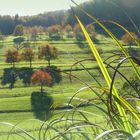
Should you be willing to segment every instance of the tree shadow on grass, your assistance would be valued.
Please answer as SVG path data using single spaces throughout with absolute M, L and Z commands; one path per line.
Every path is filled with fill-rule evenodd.
M 87 44 L 86 44 L 82 42 L 78 42 L 80 41 L 76 42 L 76 43 L 78 46 L 78 47 L 82 49 L 87 47 Z
M 134 57 L 132 56 L 139 58 L 140 58 L 140 52 L 139 48 L 130 47 L 126 50 L 128 50 L 128 52 L 130 55 L 130 56 Z
M 3 74 L 2 79 L 2 83 L 1 81 L 2 85 L 6 85 L 9 84 L 9 88 L 11 89 L 14 88 L 14 85 L 17 80 L 17 69 L 15 68 L 5 68 Z
M 87 43 L 83 41 L 77 40 L 77 42 L 75 42 L 78 46 L 78 47 L 82 49 L 87 48 L 88 48 L 88 43 Z M 91 37 L 91 39 L 95 44 L 99 44 L 100 43 L 98 39 Z
M 21 80 L 22 80 L 22 81 L 25 86 L 29 86 L 31 82 L 31 77 L 33 73 L 33 70 L 29 68 L 5 68 L 3 74 L 4 75 L 0 78 L 2 79 L 1 81 L 2 85 L 9 85 L 10 90 L 11 89 L 15 87 L 14 86 L 18 78 Z
M 31 83 L 31 77 L 33 73 L 33 69 L 24 67 L 25 68 L 20 68 L 18 73 L 20 73 L 18 75 L 19 77 L 22 81 L 25 86 L 29 86 Z
M 57 83 L 57 84 L 61 82 L 62 78 L 61 71 L 57 66 L 52 66 L 48 67 L 44 70 L 49 73 L 50 73 L 51 77 L 52 75 L 53 80 L 53 84 L 56 83 Z
M 49 96 L 44 93 L 43 94 L 39 92 L 33 92 L 31 96 L 31 103 L 32 109 L 34 112 L 35 117 L 40 120 L 44 121 L 51 117 L 50 109 L 51 105 L 52 107 L 53 101 L 52 97 Z

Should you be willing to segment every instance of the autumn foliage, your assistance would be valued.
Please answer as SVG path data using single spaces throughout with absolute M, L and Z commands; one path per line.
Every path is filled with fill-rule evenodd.
M 13 69 L 15 66 L 15 62 L 18 62 L 20 59 L 21 58 L 18 50 L 16 49 L 9 49 L 6 53 L 5 55 L 6 59 L 5 61 L 8 63 L 12 63 L 13 65 Z
M 23 36 L 24 32 L 24 27 L 22 25 L 18 25 L 15 27 L 14 34 L 16 36 Z
M 72 26 L 69 24 L 68 24 L 64 27 L 64 31 L 67 37 L 69 38 L 73 38 L 74 37 L 73 30 Z
M 61 26 L 59 25 L 53 25 L 49 27 L 48 27 L 47 31 L 51 40 L 60 40 L 62 37 Z
M 22 59 L 26 61 L 29 61 L 30 63 L 30 69 L 32 65 L 32 60 L 34 59 L 35 55 L 35 54 L 32 49 L 33 48 L 25 48 L 21 55 L 22 55 Z
M 75 24 L 73 31 L 74 31 L 75 36 L 78 41 L 82 41 L 86 39 L 85 38 L 81 28 L 79 24 Z
M 56 59 L 58 54 L 58 52 L 56 48 L 50 45 L 44 45 L 46 46 L 39 47 L 39 56 L 37 56 L 41 59 L 46 59 L 48 61 L 48 65 L 50 66 L 50 62 L 52 59 Z
M 36 71 L 35 74 L 34 72 L 31 78 L 32 84 L 36 85 L 40 85 L 41 87 L 40 91 L 41 89 L 41 93 L 43 93 L 43 86 L 48 85 L 46 86 L 51 86 L 52 84 L 53 79 L 52 78 L 50 74 L 41 70 L 38 70 L 40 71 Z
M 68 25 L 65 26 L 64 31 L 65 32 L 69 33 L 72 32 L 72 26 L 68 24 Z
M 97 32 L 96 34 L 95 28 L 93 24 L 88 24 L 86 27 L 86 29 L 89 34 L 91 38 L 91 39 L 95 41 L 95 40 L 97 36 Z
M 132 44 L 135 44 L 135 40 L 138 40 L 138 38 L 137 35 L 134 32 L 130 32 L 133 37 L 133 38 L 128 33 L 124 34 L 121 39 L 122 39 L 122 40 L 125 44 L 127 44 L 131 46 Z M 133 38 L 135 38 L 133 39 Z
M 56 34 L 58 34 L 60 32 L 61 28 L 61 26 L 59 25 L 53 25 L 49 27 L 48 26 L 48 31 L 49 35 Z

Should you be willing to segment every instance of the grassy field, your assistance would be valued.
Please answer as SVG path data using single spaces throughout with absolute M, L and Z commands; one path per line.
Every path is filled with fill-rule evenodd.
M 78 105 L 82 102 L 86 104 L 86 102 L 92 99 L 96 99 L 96 94 L 88 88 L 85 87 L 90 86 L 98 86 L 94 79 L 99 81 L 105 87 L 107 86 L 99 69 L 95 61 L 86 61 L 81 63 L 83 65 L 78 64 L 73 67 L 72 75 L 76 76 L 79 79 L 73 78 L 71 83 L 69 76 L 70 70 L 72 65 L 78 61 L 86 59 L 93 58 L 87 47 L 81 48 L 76 44 L 72 41 L 56 41 L 51 43 L 57 48 L 59 52 L 59 56 L 57 60 L 52 60 L 51 64 L 57 66 L 63 71 L 67 72 L 67 74 L 62 72 L 62 80 L 59 84 L 55 84 L 52 88 L 48 87 L 45 87 L 45 91 L 47 91 L 47 96 L 51 98 L 52 103 L 50 107 L 50 113 L 52 117 L 49 120 L 56 118 L 57 119 L 61 117 L 65 113 L 66 118 L 70 117 L 74 114 L 77 118 L 82 117 L 77 113 L 73 113 L 75 109 L 69 109 L 67 104 L 75 93 L 78 92 L 74 98 L 71 103 L 74 106 Z M 40 88 L 39 86 L 35 86 L 25 87 L 23 84 L 21 79 L 17 79 L 15 84 L 15 88 L 9 90 L 9 84 L 4 85 L 0 85 L 0 122 L 6 122 L 14 124 L 18 124 L 18 126 L 28 131 L 37 138 L 38 136 L 38 131 L 41 125 L 41 122 L 34 119 L 40 119 L 39 115 L 34 112 L 31 102 L 31 97 L 33 92 L 39 92 Z M 99 35 L 97 39 L 102 40 L 97 44 L 97 48 L 102 49 L 102 53 L 101 55 L 104 60 L 111 56 L 113 52 L 120 52 L 116 46 L 111 39 L 103 36 Z M 97 109 L 92 103 L 86 106 L 82 106 L 78 108 L 79 110 L 92 112 L 92 114 L 87 114 L 88 119 L 95 123 L 102 123 L 104 119 L 104 114 Z M 5 58 L 4 55 L 7 49 L 11 48 L 13 45 L 12 41 L 13 37 L 12 36 L 6 38 L 5 42 L 3 42 L 4 46 L 0 48 L 0 76 L 2 79 L 4 69 L 12 67 L 11 65 L 4 62 Z M 0 140 L 3 140 L 7 138 L 7 133 L 13 128 L 4 124 L 0 124 Z M 129 79 L 134 72 L 132 68 L 125 66 L 130 66 L 127 61 L 120 70 Z M 37 60 L 37 55 L 36 58 L 33 62 L 33 68 L 35 69 L 42 68 L 47 66 L 47 62 L 44 60 Z M 115 83 L 119 89 L 121 89 L 120 85 L 124 86 L 123 85 L 124 81 L 118 74 L 116 80 L 115 78 Z M 29 67 L 29 62 L 20 62 L 16 64 L 17 68 L 25 67 Z M 37 47 L 41 44 L 47 43 L 47 41 L 37 41 L 35 47 L 33 41 L 34 50 L 37 51 Z M 21 138 L 12 134 L 10 140 L 19 140 L 23 138 Z M 102 107 L 102 105 L 98 99 L 95 103 Z M 95 90 L 103 94 L 103 92 L 95 87 Z M 118 61 L 112 63 L 112 66 L 116 66 Z M 126 73 L 127 69 L 131 71 L 131 75 L 128 73 Z M 19 134 L 24 135 L 19 129 Z M 85 70 L 82 65 L 88 69 L 89 70 Z M 112 72 L 110 68 L 110 73 L 112 76 Z M 110 61 L 115 58 L 108 60 Z M 60 126 L 65 124 L 61 124 Z M 82 89 L 79 91 L 77 90 Z M 93 113 L 96 112 L 96 114 Z

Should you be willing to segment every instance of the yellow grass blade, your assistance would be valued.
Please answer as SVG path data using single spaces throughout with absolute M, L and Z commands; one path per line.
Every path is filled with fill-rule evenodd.
M 109 88 L 110 88 L 111 80 L 111 79 L 107 70 L 97 50 L 90 37 L 82 23 L 76 15 L 76 18 L 78 22 L 79 23 L 82 30 L 88 42 L 93 54 L 94 54 L 94 55 L 99 66 L 106 81 Z M 116 105 L 120 114 L 120 116 L 123 118 L 121 118 L 124 124 L 124 126 L 126 131 L 131 133 L 132 131 L 131 127 L 129 123 L 128 119 L 124 110 L 123 107 L 116 102 L 115 103 Z M 113 89 L 112 92 L 113 90 L 113 95 L 117 98 L 119 98 L 119 96 L 115 87 L 113 85 Z

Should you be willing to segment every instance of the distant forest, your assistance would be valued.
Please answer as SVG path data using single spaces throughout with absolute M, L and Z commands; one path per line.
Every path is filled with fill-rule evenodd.
M 129 7 L 123 4 L 122 1 L 124 0 L 91 0 L 82 4 L 81 5 L 85 10 L 92 14 L 97 18 L 101 20 L 114 20 L 125 26 L 130 27 L 134 26 L 133 25 L 130 20 L 129 18 L 132 17 L 131 18 L 136 25 L 139 26 L 140 24 L 139 12 L 140 6 L 140 0 L 137 0 L 137 4 L 133 7 L 133 5 Z M 57 24 L 62 26 L 63 27 L 68 24 L 69 24 L 73 26 L 76 24 L 76 21 L 73 15 L 73 13 L 71 9 L 67 10 L 64 10 L 51 12 L 47 12 L 33 16 L 23 16 L 19 17 L 18 14 L 14 16 L 4 15 L 6 16 L 0 16 L 0 32 L 5 35 L 7 35 L 12 34 L 16 26 L 20 24 L 24 26 L 37 26 L 48 27 Z M 91 23 L 91 19 L 90 19 L 81 12 L 78 7 L 72 7 L 73 11 L 79 16 L 83 23 L 87 25 L 87 24 Z M 110 28 L 114 28 L 116 26 L 112 25 L 106 25 Z M 98 27 L 99 26 L 95 27 L 98 28 Z

